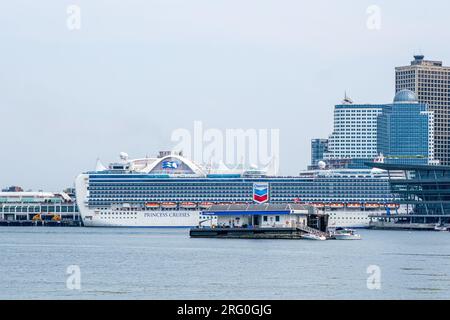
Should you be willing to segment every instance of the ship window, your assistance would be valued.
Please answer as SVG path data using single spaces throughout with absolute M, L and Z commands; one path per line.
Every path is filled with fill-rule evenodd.
M 280 216 L 276 216 L 275 219 L 276 222 L 279 222 L 280 220 Z
M 268 221 L 268 217 L 267 216 L 263 216 L 263 221 L 266 222 Z

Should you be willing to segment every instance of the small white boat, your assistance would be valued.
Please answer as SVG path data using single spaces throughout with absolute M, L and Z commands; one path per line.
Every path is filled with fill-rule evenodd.
M 303 239 L 310 240 L 319 240 L 321 241 L 326 240 L 326 237 L 324 236 L 310 233 L 306 233 L 301 236 Z
M 436 226 L 435 224 L 434 230 L 437 231 L 449 231 L 449 228 L 442 224 L 437 224 Z
M 361 240 L 361 235 L 355 232 L 354 230 L 345 228 L 343 229 L 338 228 L 332 233 L 332 237 L 337 240 Z

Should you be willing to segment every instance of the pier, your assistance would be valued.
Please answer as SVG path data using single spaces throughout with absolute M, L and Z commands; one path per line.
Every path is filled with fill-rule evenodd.
M 201 213 L 205 216 L 213 216 L 217 217 L 217 224 L 205 226 L 201 225 L 190 230 L 190 237 L 195 238 L 215 238 L 248 239 L 303 239 L 304 234 L 310 234 L 329 238 L 327 231 L 326 233 L 328 222 L 328 214 L 319 213 L 313 206 L 295 204 L 279 205 L 271 205 L 267 204 L 259 205 L 243 205 L 234 204 L 230 205 L 216 205 Z
M 26 227 L 27 226 L 35 226 L 58 227 L 77 227 L 82 226 L 82 224 L 81 220 L 74 220 L 52 221 L 46 221 L 40 220 L 42 221 L 22 220 L 0 220 L 0 226 L 9 226 L 13 227 L 20 226 Z
M 369 215 L 370 220 L 369 225 L 369 229 L 396 230 L 418 230 L 431 231 L 435 230 L 436 225 L 443 221 L 443 219 L 450 219 L 450 215 L 436 215 L 428 214 L 430 215 L 412 214 L 381 214 L 376 215 Z M 442 226 L 450 228 L 450 223 L 442 223 Z

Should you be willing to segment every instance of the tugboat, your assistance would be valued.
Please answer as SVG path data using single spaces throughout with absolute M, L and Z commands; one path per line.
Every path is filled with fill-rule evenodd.
M 346 228 L 336 228 L 334 232 L 331 233 L 331 237 L 336 240 L 361 240 L 361 235 L 355 232 L 354 230 Z

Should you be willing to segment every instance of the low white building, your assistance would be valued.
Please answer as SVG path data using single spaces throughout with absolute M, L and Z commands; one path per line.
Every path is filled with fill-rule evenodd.
M 235 204 L 230 205 L 217 205 L 213 206 L 208 210 L 201 213 L 206 216 L 212 216 L 216 217 L 217 225 L 213 226 L 219 228 L 295 228 L 301 226 L 314 226 L 320 229 L 320 225 L 327 222 L 320 222 L 319 216 L 321 216 L 313 206 L 297 204 L 277 205 L 269 204 L 255 205 L 247 204 L 243 205 Z

